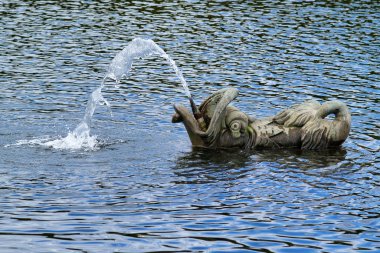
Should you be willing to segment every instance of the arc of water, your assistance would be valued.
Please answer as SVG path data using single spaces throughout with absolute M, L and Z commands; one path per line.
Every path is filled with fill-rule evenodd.
M 102 94 L 102 89 L 104 88 L 106 79 L 109 78 L 115 81 L 117 87 L 122 78 L 128 75 L 131 69 L 134 59 L 139 58 L 143 58 L 155 54 L 165 58 L 174 70 L 182 85 L 185 93 L 188 98 L 191 99 L 191 94 L 185 79 L 182 73 L 175 63 L 173 59 L 151 39 L 147 39 L 135 38 L 121 51 L 114 57 L 109 66 L 101 85 L 92 92 L 88 101 L 84 117 L 82 121 L 72 133 L 77 139 L 84 141 L 90 137 L 90 128 L 91 120 L 96 108 L 97 104 L 105 104 L 109 107 L 111 106 Z
M 147 39 L 135 38 L 120 52 L 116 55 L 110 64 L 105 78 L 110 78 L 116 81 L 117 85 L 121 79 L 129 73 L 132 66 L 133 60 L 136 58 L 143 58 L 151 55 L 156 54 L 166 59 L 172 67 L 180 80 L 186 95 L 189 99 L 191 96 L 186 80 L 184 78 L 182 73 L 175 63 L 173 59 L 151 39 Z

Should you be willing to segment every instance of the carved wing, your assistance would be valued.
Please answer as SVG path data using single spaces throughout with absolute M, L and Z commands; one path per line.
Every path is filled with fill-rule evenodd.
M 226 113 L 226 108 L 238 95 L 238 90 L 234 88 L 227 88 L 219 91 L 215 93 L 203 102 L 200 107 L 200 110 L 206 119 L 205 119 L 208 126 L 207 131 L 200 133 L 201 137 L 206 139 L 206 141 L 212 145 L 215 141 L 219 135 L 221 131 L 223 126 Z
M 308 122 L 302 129 L 302 134 L 301 138 L 302 142 L 302 149 L 323 149 L 328 147 L 329 141 L 333 138 L 329 137 L 331 136 L 331 132 L 332 126 L 331 126 L 333 123 L 323 119 L 315 119 L 315 120 Z
M 317 112 L 321 106 L 318 102 L 314 100 L 310 100 L 305 102 L 301 104 L 294 105 L 291 107 L 278 113 L 273 119 L 273 123 L 274 122 L 278 124 L 283 125 L 286 127 L 301 127 L 303 126 L 312 119 L 314 119 L 317 113 Z

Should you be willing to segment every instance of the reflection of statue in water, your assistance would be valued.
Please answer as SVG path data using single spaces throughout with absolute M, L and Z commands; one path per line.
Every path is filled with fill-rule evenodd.
M 194 147 L 191 151 L 184 153 L 177 157 L 175 165 L 172 169 L 177 176 L 173 182 L 183 184 L 198 184 L 214 182 L 223 182 L 227 184 L 231 183 L 230 181 L 247 176 L 249 171 L 253 171 L 252 164 L 253 161 L 248 152 L 240 152 L 240 150 L 233 150 L 236 152 L 230 152 L 230 150 L 218 149 L 207 149 Z
M 329 101 L 321 105 L 315 101 L 309 101 L 291 107 L 274 116 L 261 119 L 254 119 L 229 104 L 238 94 L 237 89 L 231 88 L 227 88 L 214 93 L 199 106 L 200 113 L 205 123 L 206 127 L 201 127 L 193 114 L 188 111 L 183 105 L 174 105 L 176 113 L 173 117 L 172 122 L 174 123 L 183 122 L 193 145 L 194 146 L 217 148 L 230 148 L 237 147 L 246 149 L 265 148 L 300 147 L 303 149 L 322 149 L 341 145 L 347 139 L 350 129 L 351 117 L 348 108 L 344 103 L 337 101 Z M 335 117 L 332 121 L 324 118 L 331 114 L 335 114 Z

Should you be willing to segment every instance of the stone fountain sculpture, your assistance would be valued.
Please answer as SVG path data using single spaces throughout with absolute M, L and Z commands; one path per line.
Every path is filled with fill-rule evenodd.
M 238 95 L 238 90 L 234 88 L 227 88 L 218 91 L 206 99 L 199 107 L 197 113 L 191 113 L 184 105 L 174 105 L 175 112 L 171 122 L 176 123 L 182 122 L 185 126 L 193 146 L 212 148 L 238 148 L 245 149 L 299 147 L 303 149 L 324 149 L 341 145 L 347 138 L 350 130 L 351 120 L 351 115 L 346 105 L 339 101 L 331 101 L 323 103 L 322 105 L 315 101 L 307 101 L 301 104 L 295 105 L 281 112 L 274 116 L 260 119 L 253 118 L 242 112 L 236 107 L 229 105 Z M 330 114 L 334 114 L 335 118 L 331 120 L 324 118 Z

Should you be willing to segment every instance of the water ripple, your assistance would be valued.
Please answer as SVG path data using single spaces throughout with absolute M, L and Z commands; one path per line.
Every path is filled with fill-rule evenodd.
M 0 238 L 5 252 L 109 252 L 252 252 L 376 252 L 380 250 L 379 119 L 379 25 L 379 4 L 375 1 L 183 1 L 135 1 L 123 2 L 101 1 L 5 1 L 0 2 L 0 49 L 3 53 L 0 59 L 0 195 Z M 259 151 L 251 152 L 192 149 L 182 126 L 170 124 L 173 103 L 187 103 L 177 79 L 167 64 L 160 59 L 150 58 L 136 62 L 129 78 L 122 81 L 118 89 L 107 83 L 103 96 L 110 102 L 113 116 L 102 106 L 95 112 L 92 130 L 98 144 L 96 150 L 55 150 L 37 144 L 63 137 L 81 121 L 90 91 L 98 87 L 113 56 L 135 37 L 151 38 L 173 58 L 181 69 L 195 99 L 198 103 L 211 92 L 227 86 L 237 87 L 241 94 L 234 104 L 244 111 L 258 117 L 271 115 L 293 104 L 312 98 L 322 101 L 339 99 L 347 103 L 352 113 L 352 130 L 349 138 L 340 149 L 320 152 L 295 150 Z

